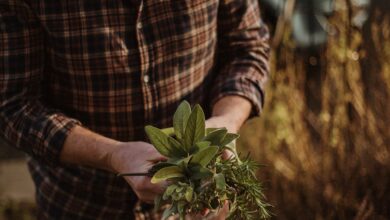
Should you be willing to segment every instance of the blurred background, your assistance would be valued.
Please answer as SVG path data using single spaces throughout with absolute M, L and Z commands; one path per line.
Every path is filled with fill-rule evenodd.
M 386 0 L 260 0 L 262 15 L 272 34 L 272 68 L 266 96 L 266 104 L 261 117 L 249 121 L 242 130 L 238 146 L 243 154 L 250 152 L 250 156 L 265 166 L 259 170 L 259 177 L 263 182 L 267 199 L 273 206 L 274 219 L 390 219 L 390 2 Z M 23 154 L 12 149 L 0 140 L 0 219 L 30 219 L 34 209 L 34 190 L 24 160 Z

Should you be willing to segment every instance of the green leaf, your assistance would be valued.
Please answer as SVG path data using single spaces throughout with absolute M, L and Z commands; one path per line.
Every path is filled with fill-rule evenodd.
M 203 141 L 207 141 L 211 142 L 211 145 L 221 146 L 221 143 L 224 138 L 225 137 L 227 133 L 227 129 L 225 128 L 221 128 L 216 130 L 215 130 L 209 133 L 203 140 Z
M 221 129 L 219 128 L 206 128 L 206 135 L 216 130 Z
M 161 195 L 157 195 L 154 200 L 154 210 L 157 211 L 159 210 L 157 209 L 159 209 L 161 205 L 162 197 Z
M 163 199 L 166 200 L 169 198 L 176 189 L 177 187 L 178 186 L 174 184 L 169 186 L 168 186 L 163 195 Z
M 185 145 L 187 149 L 187 152 L 190 152 L 192 147 L 193 146 L 205 136 L 205 116 L 203 111 L 200 105 L 196 105 L 190 115 L 187 124 L 185 131 L 184 137 Z
M 172 157 L 172 149 L 168 141 L 168 136 L 165 134 L 159 129 L 155 127 L 149 125 L 145 127 L 145 131 L 149 138 L 152 144 L 156 149 L 158 151 L 163 155 L 168 157 Z
M 226 188 L 226 184 L 224 175 L 222 173 L 214 175 L 215 183 L 216 181 L 216 189 L 221 190 L 225 190 Z
M 212 176 L 213 174 L 210 170 L 206 168 L 199 165 L 193 165 L 195 166 L 191 166 L 189 169 L 191 172 L 191 177 L 189 177 L 193 180 L 196 180 L 208 178 Z
M 164 220 L 171 216 L 172 215 L 174 215 L 176 211 L 177 211 L 175 206 L 170 207 L 172 208 L 166 209 L 165 209 L 163 213 L 162 218 Z
M 166 167 L 161 169 L 155 173 L 151 180 L 151 182 L 155 184 L 156 183 L 172 178 L 181 177 L 185 176 L 184 175 L 181 168 L 177 166 L 169 166 L 171 167 Z
M 150 171 L 147 171 L 153 175 L 158 171 L 163 168 L 173 166 L 171 165 L 175 165 L 175 164 L 167 162 L 159 162 L 155 164 L 148 170 Z
M 179 106 L 174 114 L 173 119 L 173 121 L 174 131 L 177 137 L 177 138 L 181 139 L 184 135 L 188 119 L 189 118 L 191 113 L 191 109 L 190 105 L 187 101 L 183 101 Z
M 194 152 L 189 152 L 191 153 L 195 153 L 208 147 L 211 145 L 211 142 L 207 141 L 199 141 L 201 142 L 197 142 L 196 145 L 195 143 L 196 149 L 194 149 Z
M 171 137 L 168 137 L 168 141 L 173 150 L 174 153 L 178 158 L 185 157 L 188 155 L 184 147 L 175 139 Z
M 193 188 L 191 187 L 187 187 L 185 194 L 185 199 L 186 197 L 187 202 L 191 202 L 193 197 Z
M 190 162 L 190 163 L 199 164 L 204 167 L 206 167 L 211 161 L 217 153 L 219 148 L 216 146 L 211 146 L 209 147 L 204 149 L 193 155 L 192 159 Z
M 185 216 L 185 209 L 184 211 L 185 205 L 186 203 L 183 201 L 179 201 L 177 205 L 178 212 L 179 214 L 180 220 L 184 220 Z
M 238 138 L 239 138 L 239 135 L 237 134 L 231 133 L 227 133 L 223 139 L 221 143 L 221 146 L 225 146 L 232 142 Z
M 161 129 L 162 132 L 168 136 L 173 136 L 175 134 L 174 129 L 173 127 L 171 127 L 167 128 Z

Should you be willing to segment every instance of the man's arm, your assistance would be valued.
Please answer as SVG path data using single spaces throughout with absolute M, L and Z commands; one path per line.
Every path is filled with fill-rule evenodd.
M 264 102 L 264 86 L 269 74 L 269 56 L 270 48 L 268 42 L 269 35 L 266 27 L 261 20 L 260 15 L 259 8 L 257 0 L 223 0 L 219 4 L 217 26 L 218 34 L 217 74 L 211 95 L 212 98 L 211 103 L 214 108 L 220 108 L 215 104 L 222 98 L 226 96 L 238 96 L 250 102 L 252 107 L 250 116 L 259 116 Z M 241 108 L 240 102 L 237 107 L 225 101 L 227 105 L 226 111 L 229 111 L 236 107 Z
M 225 96 L 220 99 L 214 104 L 212 112 L 212 118 L 208 119 L 206 123 L 207 127 L 226 127 L 230 133 L 231 132 L 236 133 L 248 118 L 251 112 L 252 104 L 246 99 L 240 96 L 228 95 L 230 96 Z
M 67 117 L 57 110 L 51 108 L 42 102 L 41 97 L 41 84 L 43 80 L 44 58 L 43 32 L 39 21 L 23 1 L 5 1 L 0 4 L 0 135 L 8 142 L 14 146 L 24 151 L 39 161 L 52 165 L 58 163 L 60 151 L 67 135 L 72 128 L 79 123 L 77 120 Z

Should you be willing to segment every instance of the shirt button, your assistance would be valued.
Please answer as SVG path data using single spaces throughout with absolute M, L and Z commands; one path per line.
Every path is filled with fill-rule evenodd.
M 142 29 L 142 24 L 143 23 L 139 22 L 137 24 L 137 29 Z
M 146 83 L 148 83 L 150 79 L 149 76 L 150 75 L 144 75 L 143 77 L 143 81 Z

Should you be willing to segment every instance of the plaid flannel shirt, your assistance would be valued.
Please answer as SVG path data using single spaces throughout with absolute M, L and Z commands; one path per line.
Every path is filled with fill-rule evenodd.
M 137 198 L 123 179 L 107 172 L 86 167 L 69 165 L 59 163 L 59 155 L 65 139 L 72 128 L 78 124 L 102 135 L 122 141 L 146 140 L 143 128 L 147 123 L 162 127 L 171 126 L 172 115 L 180 102 L 185 99 L 192 103 L 199 103 L 209 109 L 215 101 L 226 95 L 238 95 L 246 98 L 253 104 L 253 116 L 260 113 L 264 97 L 263 87 L 268 73 L 268 31 L 260 20 L 257 0 L 107 0 L 85 1 L 77 0 L 59 1 L 37 0 L 0 0 L 0 136 L 29 155 L 29 166 L 37 191 L 37 200 L 41 218 L 60 219 L 134 219 L 132 211 Z

